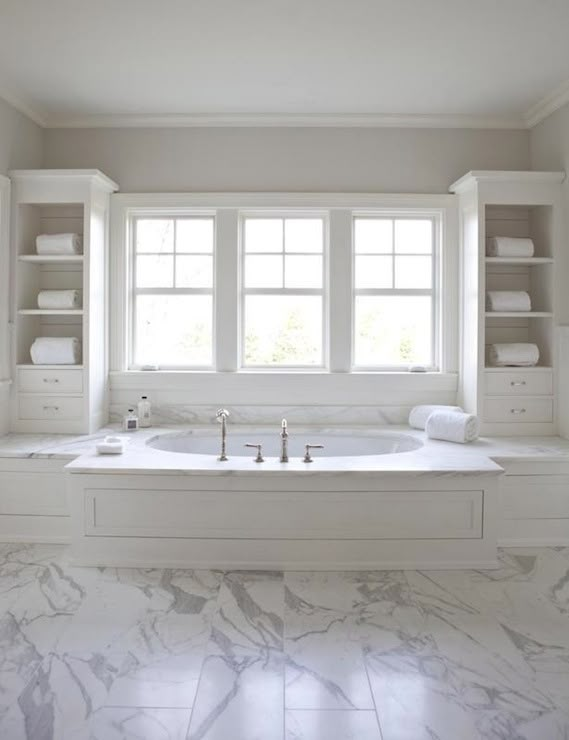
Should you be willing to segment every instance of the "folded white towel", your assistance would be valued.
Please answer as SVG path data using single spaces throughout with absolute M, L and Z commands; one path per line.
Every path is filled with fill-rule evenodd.
M 474 415 L 465 413 L 461 413 L 439 410 L 432 413 L 429 417 L 426 424 L 426 433 L 429 438 L 442 440 L 459 443 L 464 443 L 471 442 L 477 439 L 479 435 L 480 426 L 478 418 Z
M 41 291 L 38 295 L 37 303 L 40 309 L 77 309 L 81 308 L 81 291 L 73 289 L 68 290 L 49 290 Z
M 62 234 L 45 234 L 36 236 L 36 247 L 37 253 L 46 255 L 67 254 L 82 254 L 82 236 L 72 233 L 64 233 Z
M 538 364 L 540 355 L 538 345 L 531 343 L 501 343 L 490 345 L 488 349 L 488 360 L 491 366 L 500 367 L 512 366 L 519 367 L 530 367 Z
M 33 364 L 44 365 L 70 365 L 79 364 L 81 359 L 81 343 L 79 339 L 75 337 L 40 337 L 35 339 L 31 347 L 30 353 Z
M 502 312 L 512 312 L 516 311 L 525 312 L 531 311 L 531 299 L 528 293 L 524 291 L 488 291 L 486 297 L 486 307 L 487 311 Z
M 424 430 L 429 416 L 435 411 L 443 410 L 450 412 L 455 412 L 463 413 L 463 409 L 457 406 L 437 405 L 420 405 L 413 408 L 410 413 L 408 422 L 411 427 L 418 429 Z
M 534 254 L 534 245 L 532 239 L 528 238 L 519 238 L 498 236 L 490 238 L 487 244 L 487 255 L 493 257 L 514 258 L 518 257 L 523 258 L 531 258 Z

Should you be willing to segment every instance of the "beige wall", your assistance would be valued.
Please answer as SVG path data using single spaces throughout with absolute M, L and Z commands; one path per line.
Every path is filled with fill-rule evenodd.
M 43 162 L 43 145 L 44 131 L 27 117 L 16 110 L 0 97 L 0 174 L 6 174 L 10 169 L 21 168 L 32 168 L 41 167 Z
M 123 192 L 190 191 L 312 191 L 446 192 L 450 183 L 470 169 L 526 169 L 529 165 L 529 135 L 527 131 L 493 130 L 279 128 L 217 128 L 131 129 L 71 129 L 49 130 L 45 131 L 45 166 L 66 168 L 97 167 L 118 182 Z

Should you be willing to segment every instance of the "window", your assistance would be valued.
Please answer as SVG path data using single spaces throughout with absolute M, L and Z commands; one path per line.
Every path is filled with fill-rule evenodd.
M 136 368 L 152 365 L 162 368 L 213 367 L 213 284 L 214 222 L 213 216 L 195 217 L 141 217 L 133 218 L 132 300 L 131 367 Z
M 242 221 L 242 364 L 246 367 L 322 367 L 324 363 L 324 219 L 320 217 L 263 217 L 246 216 Z
M 435 353 L 435 306 L 436 223 L 434 218 L 416 217 L 355 217 L 354 222 L 354 366 L 364 368 L 402 368 L 416 363 L 432 369 L 436 364 Z

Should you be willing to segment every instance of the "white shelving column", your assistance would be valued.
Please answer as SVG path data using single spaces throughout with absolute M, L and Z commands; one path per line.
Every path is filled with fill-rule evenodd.
M 11 303 L 13 376 L 11 427 L 16 432 L 92 433 L 106 423 L 108 416 L 108 368 L 106 286 L 110 194 L 119 189 L 115 183 L 98 170 L 19 170 L 10 172 L 12 183 L 12 272 L 14 289 Z M 82 343 L 82 363 L 78 365 L 35 365 L 31 363 L 30 348 L 35 338 L 41 336 L 78 337 Z M 38 234 L 77 233 L 83 235 L 83 255 L 37 255 L 35 242 Z M 42 289 L 72 289 L 82 290 L 82 308 L 70 310 L 38 310 L 37 295 Z
M 544 435 L 556 433 L 556 361 L 555 332 L 558 296 L 562 285 L 554 264 L 562 246 L 563 233 L 561 190 L 564 172 L 471 171 L 452 185 L 450 191 L 458 195 L 461 226 L 462 334 L 461 341 L 461 371 L 459 401 L 465 409 L 481 417 L 483 433 L 497 435 Z M 529 368 L 511 367 L 502 368 L 490 367 L 486 361 L 487 349 L 491 343 L 530 342 L 540 346 L 539 366 Z M 532 237 L 536 252 L 533 258 L 490 258 L 486 256 L 486 242 L 493 236 Z M 486 290 L 528 291 L 533 309 L 529 312 L 487 312 L 486 307 Z

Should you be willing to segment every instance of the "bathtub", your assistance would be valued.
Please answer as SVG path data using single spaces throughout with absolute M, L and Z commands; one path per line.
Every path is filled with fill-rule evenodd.
M 101 566 L 244 569 L 339 570 L 422 568 L 491 568 L 497 565 L 496 549 L 498 477 L 503 469 L 487 458 L 427 441 L 421 433 L 297 428 L 289 432 L 289 463 L 279 462 L 280 430 L 230 428 L 227 439 L 228 461 L 219 461 L 220 431 L 216 424 L 212 429 L 162 433 L 131 442 L 124 455 L 99 457 L 94 454 L 81 455 L 67 466 L 66 475 L 72 522 L 71 556 L 77 565 Z M 314 461 L 306 464 L 302 459 L 305 443 L 324 444 L 324 450 L 313 450 Z M 255 463 L 253 450 L 242 447 L 246 443 L 263 444 L 264 463 Z
M 349 434 L 338 432 L 316 432 L 307 431 L 290 434 L 288 442 L 288 453 L 290 458 L 303 458 L 306 443 L 323 445 L 323 449 L 314 450 L 312 454 L 316 460 L 323 457 L 355 457 L 405 453 L 420 449 L 423 445 L 422 441 L 412 436 L 401 433 L 382 432 L 371 435 L 364 432 L 353 432 Z M 201 455 L 219 455 L 220 445 L 219 432 L 204 431 L 199 433 L 171 433 L 159 435 L 148 440 L 147 445 L 154 449 L 168 452 Z M 261 444 L 264 457 L 280 457 L 280 438 L 278 432 L 258 431 L 231 433 L 227 437 L 227 457 L 253 457 L 252 450 L 244 446 L 248 443 Z

